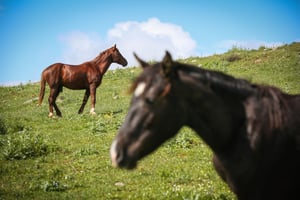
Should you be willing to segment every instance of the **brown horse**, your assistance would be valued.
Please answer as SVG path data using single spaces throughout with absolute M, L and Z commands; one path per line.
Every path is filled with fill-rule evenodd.
M 61 117 L 61 113 L 58 107 L 55 102 L 57 97 L 64 87 L 71 89 L 78 90 L 84 89 L 85 93 L 82 104 L 78 112 L 79 114 L 83 112 L 85 106 L 88 100 L 89 96 L 91 96 L 91 108 L 90 113 L 95 114 L 96 91 L 97 87 L 101 84 L 102 78 L 104 74 L 112 63 L 117 63 L 121 65 L 126 66 L 128 61 L 121 55 L 115 44 L 114 46 L 106 50 L 101 53 L 94 59 L 90 61 L 83 63 L 79 65 L 72 65 L 60 63 L 56 63 L 48 67 L 42 72 L 41 79 L 41 86 L 39 98 L 39 106 L 42 103 L 45 91 L 45 87 L 46 81 L 50 88 L 50 94 L 48 99 L 49 105 L 49 117 L 53 117 L 53 108 L 54 106 L 57 116 Z
M 245 80 L 235 78 L 219 72 L 207 70 L 173 61 L 170 54 L 167 52 L 162 62 L 151 65 L 137 58 L 144 69 L 133 85 L 133 95 L 129 111 L 122 126 L 110 149 L 112 164 L 118 167 L 130 169 L 134 168 L 139 160 L 152 152 L 168 139 L 174 136 L 182 126 L 186 125 L 190 127 L 207 143 L 214 153 L 213 161 L 216 171 L 229 186 L 239 199 L 293 199 L 299 197 L 300 183 L 300 95 L 287 95 L 275 87 L 252 84 Z

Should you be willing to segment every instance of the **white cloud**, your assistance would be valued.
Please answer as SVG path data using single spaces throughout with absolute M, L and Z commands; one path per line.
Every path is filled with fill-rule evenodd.
M 161 22 L 158 18 L 151 18 L 147 20 L 149 21 L 141 22 L 131 21 L 123 22 L 116 24 L 113 29 L 108 31 L 108 40 L 115 43 L 120 47 L 120 51 L 124 52 L 124 56 L 128 59 L 129 65 L 132 63 L 136 64 L 132 55 L 133 52 L 136 52 L 142 59 L 147 60 L 161 60 L 164 54 L 167 49 L 172 55 L 174 59 L 184 57 L 188 57 L 195 54 L 196 43 L 191 37 L 188 32 L 184 31 L 180 26 L 174 24 Z
M 185 57 L 188 57 L 195 54 L 196 42 L 191 37 L 188 32 L 184 31 L 180 26 L 174 24 L 161 22 L 158 18 L 151 18 L 144 22 L 130 21 L 117 23 L 112 29 L 108 30 L 106 39 L 103 42 L 98 35 L 94 33 L 91 34 L 78 31 L 69 33 L 64 35 L 60 38 L 66 46 L 64 53 L 64 62 L 71 63 L 79 63 L 93 58 L 98 55 L 99 51 L 102 51 L 116 43 L 123 56 L 128 60 L 129 66 L 132 66 L 137 64 L 133 56 L 133 52 L 135 52 L 143 59 L 147 61 L 152 60 L 156 60 L 160 61 L 164 55 L 165 51 L 168 50 L 172 55 L 174 59 Z
M 195 40 L 191 37 L 189 33 L 183 30 L 183 28 L 175 24 L 162 22 L 156 18 L 151 18 L 146 21 L 141 22 L 135 21 L 128 21 L 115 24 L 114 27 L 107 31 L 106 39 L 101 39 L 98 33 L 88 33 L 80 31 L 76 31 L 65 34 L 60 37 L 61 41 L 65 44 L 65 48 L 63 54 L 64 57 L 63 62 L 73 64 L 78 64 L 94 58 L 102 51 L 116 43 L 123 56 L 128 60 L 129 66 L 136 66 L 137 64 L 132 52 L 135 52 L 143 59 L 147 61 L 160 61 L 167 50 L 171 53 L 174 59 L 183 58 L 197 55 L 196 50 L 197 44 Z M 226 40 L 218 42 L 216 45 L 211 45 L 205 48 L 204 56 L 216 53 L 223 53 L 234 47 L 245 49 L 257 49 L 262 46 L 271 48 L 283 45 L 285 43 L 279 42 L 269 42 L 254 40 L 245 41 L 237 40 Z M 120 67 L 116 64 L 113 64 L 111 68 Z

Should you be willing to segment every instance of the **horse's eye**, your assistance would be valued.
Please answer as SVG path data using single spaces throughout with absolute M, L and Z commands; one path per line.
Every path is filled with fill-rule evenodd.
M 154 103 L 154 99 L 152 98 L 146 98 L 145 101 L 148 105 L 153 105 Z

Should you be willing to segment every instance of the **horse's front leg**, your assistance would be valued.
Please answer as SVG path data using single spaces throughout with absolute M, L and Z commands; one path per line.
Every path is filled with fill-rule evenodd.
M 51 118 L 54 116 L 53 111 L 53 98 L 50 93 L 48 100 L 49 106 L 49 115 L 47 115 Z
M 56 99 L 59 94 L 59 89 L 57 88 L 51 88 L 50 90 L 50 94 L 48 99 L 49 105 L 49 115 L 47 116 L 51 117 L 55 116 L 53 114 L 53 106 L 56 112 L 57 116 L 61 117 L 62 116 L 61 112 L 56 104 Z
M 96 86 L 91 86 L 90 88 L 91 102 L 91 107 L 90 114 L 94 115 L 96 114 L 95 110 L 96 96 Z
M 81 114 L 82 113 L 87 102 L 90 95 L 90 90 L 88 89 L 86 89 L 82 104 L 78 112 L 78 114 Z

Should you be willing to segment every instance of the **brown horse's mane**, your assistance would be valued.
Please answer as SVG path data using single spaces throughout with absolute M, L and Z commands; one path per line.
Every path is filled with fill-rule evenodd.
M 95 62 L 96 66 L 97 65 L 100 63 L 101 63 L 105 56 L 103 55 L 107 54 L 105 53 L 111 49 L 108 49 L 102 52 L 92 60 L 91 61 L 91 62 Z

